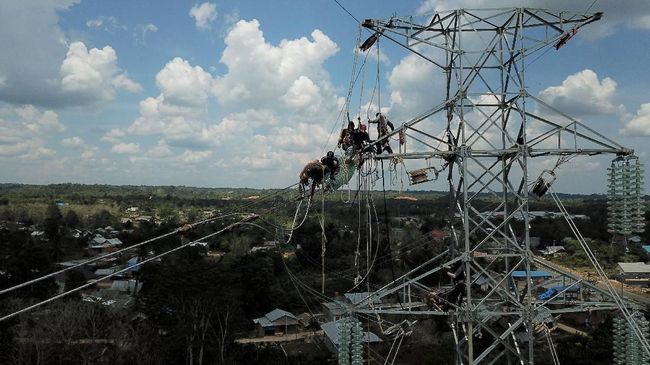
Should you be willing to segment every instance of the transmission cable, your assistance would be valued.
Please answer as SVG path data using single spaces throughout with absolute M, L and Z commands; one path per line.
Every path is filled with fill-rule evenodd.
M 128 268 L 121 269 L 112 273 L 91 281 L 67 291 L 61 293 L 42 301 L 6 315 L 0 318 L 0 322 L 1 322 L 46 304 L 74 293 L 117 275 L 124 273 L 132 269 L 131 267 L 126 267 Z M 233 223 L 218 231 L 207 235 L 197 240 L 191 241 L 152 257 L 145 259 L 137 264 L 140 265 L 159 259 L 166 255 L 180 250 L 188 246 L 219 234 L 231 229 L 238 225 L 247 224 L 247 220 L 241 220 L 240 222 Z

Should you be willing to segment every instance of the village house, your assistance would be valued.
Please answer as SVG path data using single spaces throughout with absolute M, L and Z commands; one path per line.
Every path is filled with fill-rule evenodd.
M 255 333 L 258 337 L 278 335 L 297 332 L 301 325 L 297 317 L 289 312 L 277 308 L 272 311 L 259 318 L 253 319 L 253 321 L 256 325 Z

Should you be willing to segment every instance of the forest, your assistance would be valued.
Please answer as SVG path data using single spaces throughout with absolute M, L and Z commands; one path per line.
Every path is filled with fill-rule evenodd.
M 70 271 L 0 295 L 0 318 L 95 279 L 92 271 L 128 268 L 124 281 L 135 285 L 110 301 L 96 299 L 108 279 L 0 322 L 0 364 L 330 364 L 335 358 L 319 338 L 295 343 L 247 342 L 240 339 L 256 338 L 254 319 L 277 308 L 296 314 L 321 312 L 321 303 L 354 291 L 373 291 L 446 249 L 448 242 L 432 234 L 446 228 L 448 196 L 443 192 L 393 191 L 316 195 L 308 212 L 297 214 L 296 191 L 173 187 L 83 185 L 69 184 L 44 186 L 0 184 L 0 291 L 62 269 L 69 262 L 83 261 L 156 238 L 151 242 L 123 252 L 108 260 L 98 260 L 95 267 Z M 610 245 L 606 225 L 606 206 L 603 196 L 565 196 L 570 213 L 588 216 L 578 222 L 605 267 L 611 271 L 618 261 L 646 261 L 647 257 L 640 245 L 630 245 L 627 251 L 620 245 Z M 449 326 L 443 318 L 423 319 L 402 345 L 399 363 L 453 364 L 453 340 Z M 560 336 L 556 344 L 561 363 L 582 364 L 611 364 L 611 319 L 607 318 L 587 336 Z M 536 218 L 531 223 L 531 236 L 539 237 L 540 247 L 563 244 L 567 253 L 556 261 L 570 267 L 586 266 L 586 257 L 569 238 L 570 231 L 562 219 Z M 553 210 L 552 201 L 531 201 L 531 210 Z M 254 213 L 258 218 L 249 224 L 235 225 L 243 214 Z M 317 316 L 310 316 L 304 331 L 319 331 Z M 536 363 L 552 363 L 540 344 Z M 187 231 L 178 231 L 180 226 L 203 221 Z M 157 255 L 181 246 L 186 247 L 153 260 Z M 432 285 L 446 280 L 438 275 L 432 279 Z M 223 234 L 201 239 L 227 227 Z M 131 258 L 138 263 L 153 258 L 145 264 L 127 264 Z M 381 347 L 373 357 L 381 360 Z M 354 284 L 363 276 L 361 287 Z M 97 245 L 98 236 L 106 240 Z

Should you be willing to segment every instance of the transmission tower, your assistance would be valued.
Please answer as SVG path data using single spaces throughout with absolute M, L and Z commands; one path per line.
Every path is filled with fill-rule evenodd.
M 620 157 L 631 156 L 633 152 L 549 105 L 528 91 L 525 77 L 526 69 L 550 47 L 561 48 L 584 26 L 601 18 L 602 14 L 586 15 L 553 12 L 543 9 L 512 8 L 508 9 L 473 10 L 463 9 L 436 13 L 423 17 L 396 17 L 386 20 L 365 20 L 362 25 L 374 33 L 361 47 L 368 49 L 379 38 L 387 39 L 429 62 L 445 76 L 444 85 L 432 83 L 431 89 L 443 87 L 445 98 L 434 107 L 418 115 L 384 138 L 399 134 L 417 142 L 425 148 L 377 158 L 425 159 L 439 161 L 447 179 L 449 188 L 449 230 L 451 234 L 446 251 L 377 290 L 353 311 L 372 315 L 448 316 L 456 343 L 456 363 L 461 364 L 533 364 L 535 338 L 540 337 L 557 316 L 566 313 L 617 309 L 626 311 L 629 325 L 640 334 L 621 298 L 608 288 L 591 283 L 561 267 L 535 256 L 530 247 L 529 201 L 545 194 L 555 178 L 557 167 L 574 157 L 610 154 Z M 543 159 L 556 159 L 555 168 L 546 170 L 538 177 L 528 174 Z M 443 293 L 432 284 L 438 276 L 453 278 L 453 286 Z M 539 295 L 550 285 L 561 285 L 562 289 L 545 297 Z M 567 294 L 577 287 L 582 288 L 579 297 L 567 301 Z M 439 130 L 418 124 L 425 120 L 434 121 L 425 125 L 442 125 Z M 480 201 L 486 197 L 495 203 L 486 208 Z M 368 306 L 383 299 L 390 304 Z M 537 274 L 541 271 L 553 273 L 551 278 Z

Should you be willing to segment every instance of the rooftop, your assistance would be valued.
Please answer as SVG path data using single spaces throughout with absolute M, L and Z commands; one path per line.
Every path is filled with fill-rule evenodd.
M 623 263 L 619 262 L 618 265 L 623 272 L 626 273 L 650 273 L 650 265 L 647 264 L 642 262 Z

